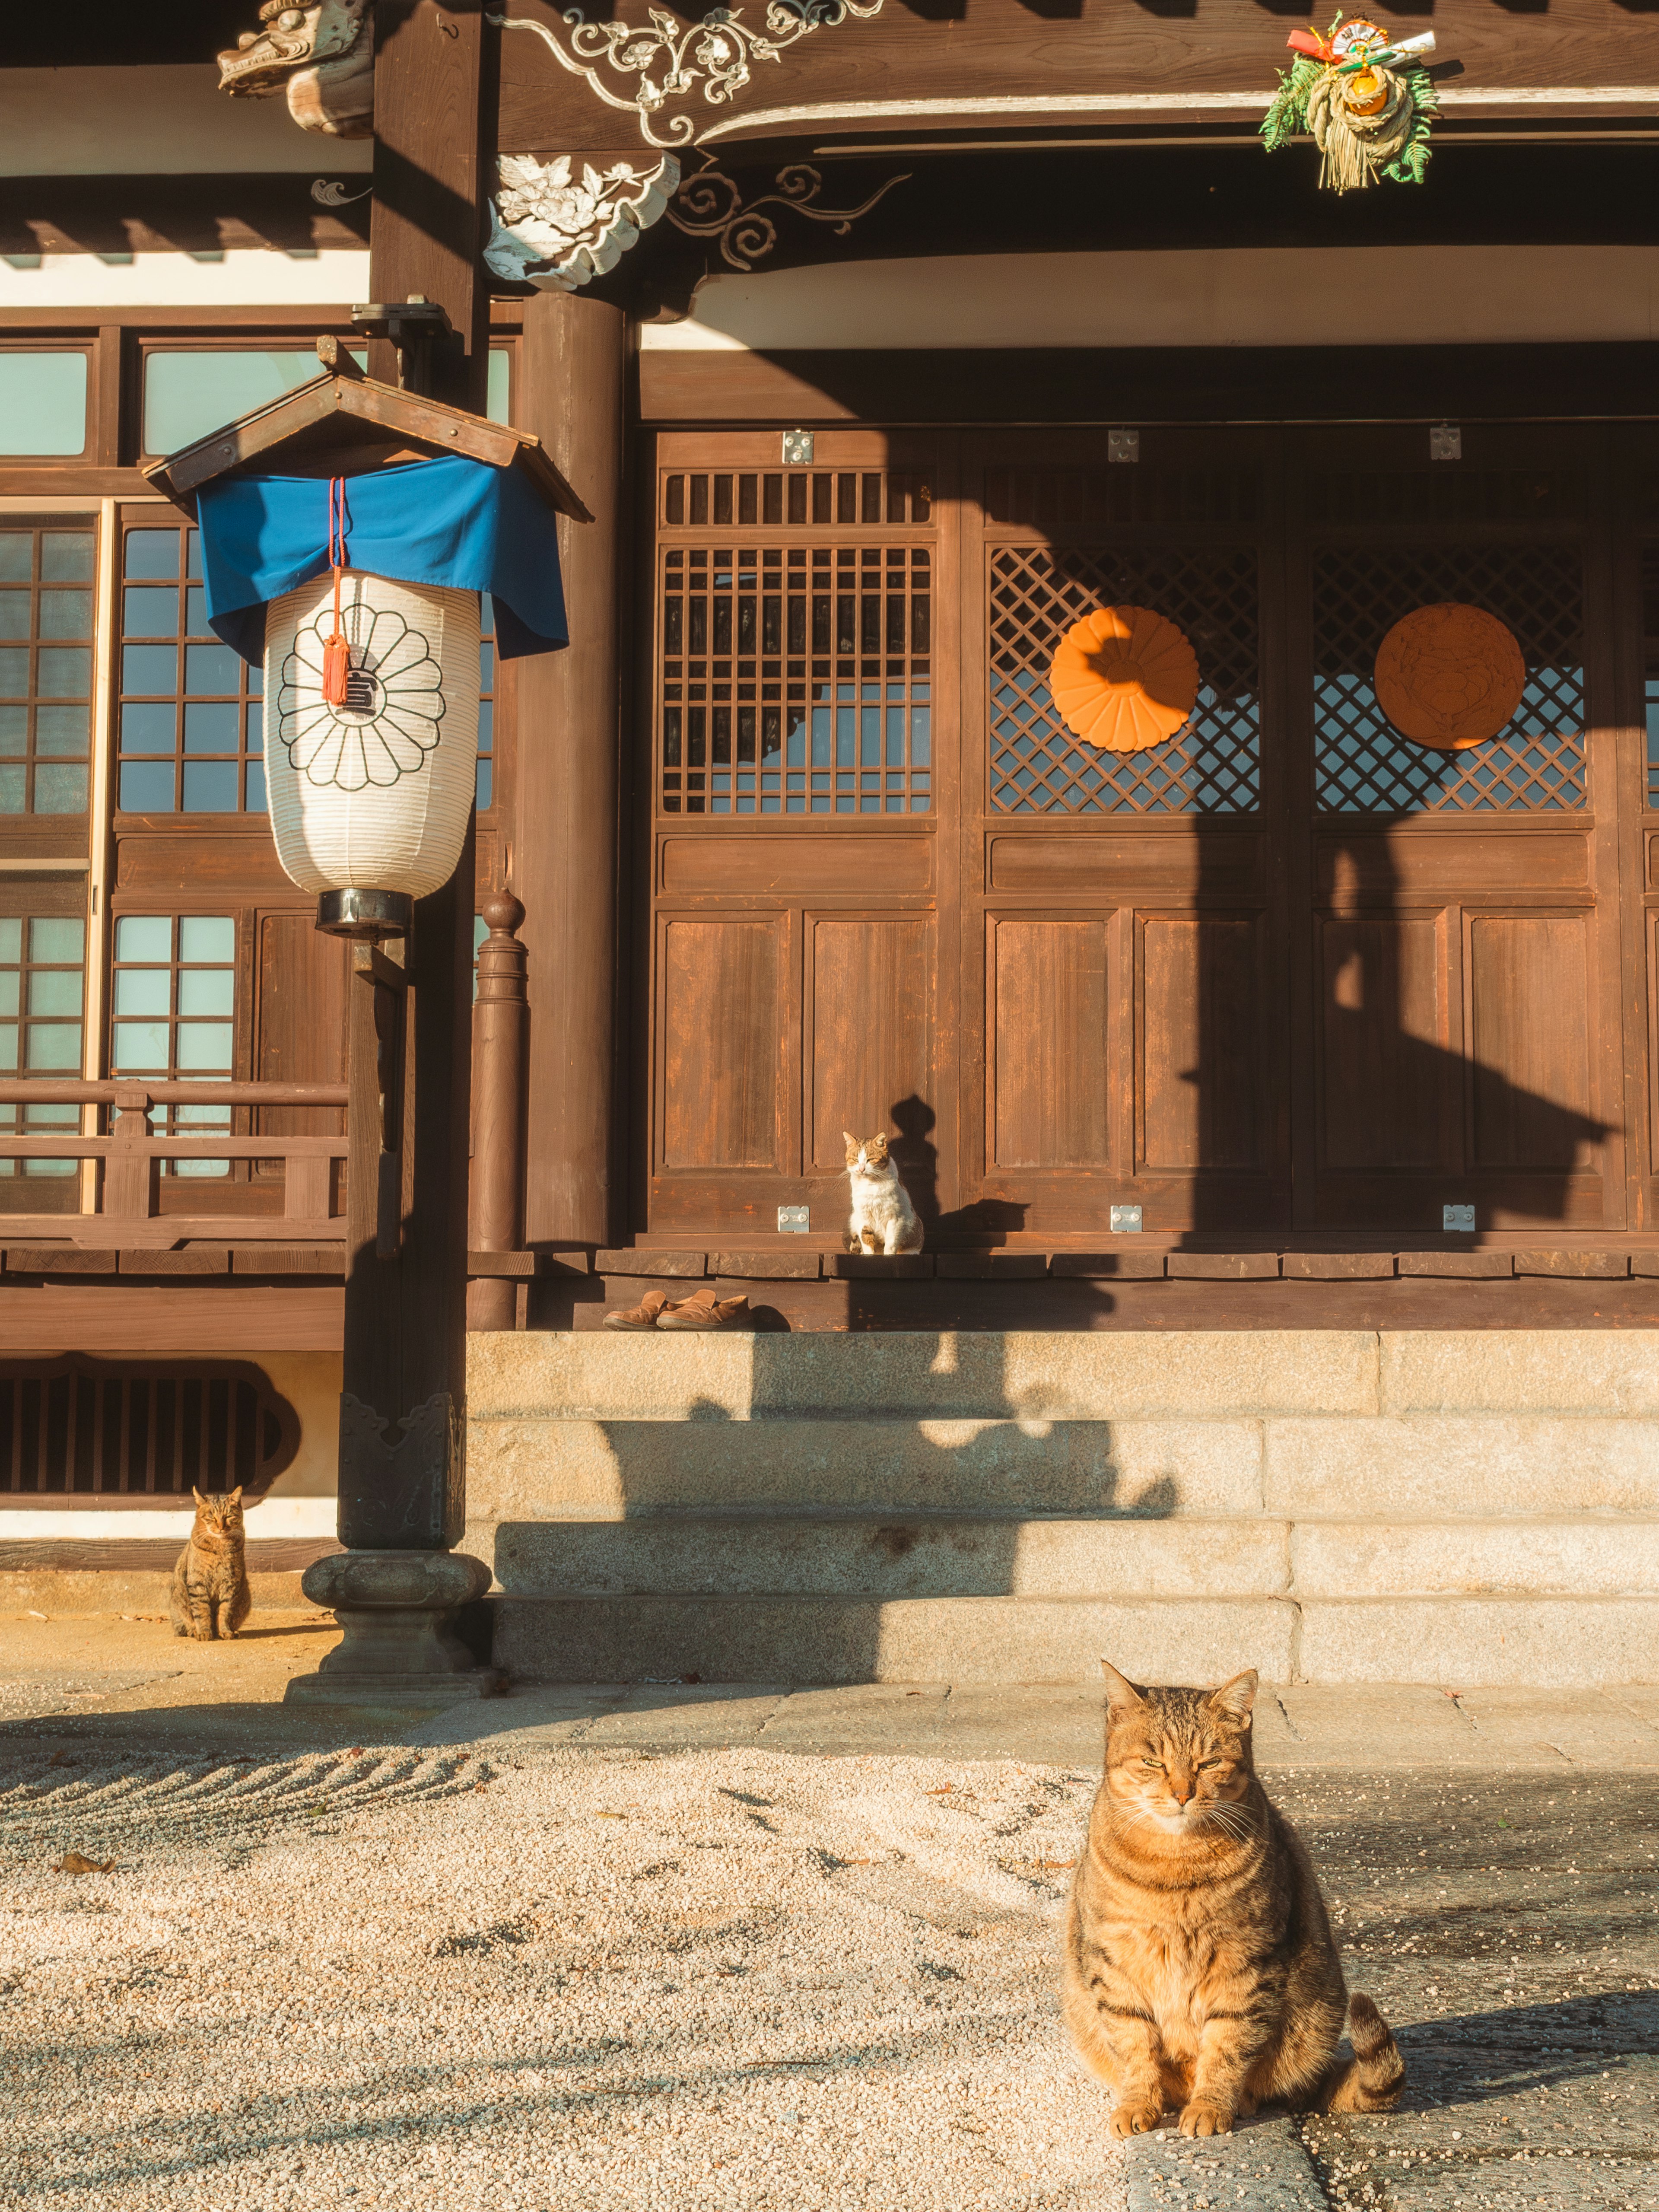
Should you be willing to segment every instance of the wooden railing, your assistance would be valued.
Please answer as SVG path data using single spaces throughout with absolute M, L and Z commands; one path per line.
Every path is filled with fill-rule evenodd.
M 47 1127 L 0 1134 L 0 1159 L 89 1161 L 99 1164 L 95 1211 L 0 1213 L 0 1231 L 7 1240 L 68 1238 L 71 1243 L 143 1249 L 204 1238 L 223 1243 L 327 1243 L 344 1240 L 345 1218 L 336 1212 L 334 1163 L 347 1158 L 347 1135 L 238 1134 L 207 1130 L 188 1135 L 154 1132 L 149 1119 L 152 1108 L 344 1109 L 349 1096 L 345 1085 L 213 1082 L 0 1080 L 0 1105 L 100 1108 L 94 1133 Z M 164 1163 L 198 1160 L 264 1162 L 283 1166 L 282 1211 L 161 1212 L 160 1187 Z
M 0 1241 L 9 1273 L 49 1270 L 53 1248 L 148 1255 L 194 1245 L 190 1264 L 227 1266 L 231 1248 L 266 1246 L 289 1273 L 309 1246 L 323 1273 L 343 1269 L 348 1230 L 344 1167 L 349 1154 L 349 1085 L 265 1082 L 91 1081 L 0 1078 L 0 1108 L 72 1107 L 92 1129 L 52 1125 L 0 1128 L 0 1160 L 85 1162 L 76 1211 L 14 1212 L 27 1185 L 15 1176 L 1 1182 Z M 524 1249 L 525 1127 L 529 1012 L 524 949 L 516 938 L 525 909 L 510 894 L 492 892 L 480 902 L 490 933 L 480 951 L 474 1023 L 469 1316 L 473 1328 L 512 1328 L 527 1311 L 521 1284 L 536 1272 L 536 1255 Z M 396 1104 L 402 1085 L 396 999 L 403 972 L 367 947 L 356 947 L 353 974 L 375 984 L 378 1048 L 367 1056 L 359 1132 L 378 1129 L 374 1238 L 383 1258 L 397 1253 L 403 1192 Z M 261 1211 L 229 1195 L 258 1188 L 245 1176 L 215 1182 L 216 1206 L 187 1212 L 191 1182 L 163 1176 L 167 1164 L 198 1161 L 270 1164 L 283 1172 L 260 1192 L 271 1201 Z M 333 1134 L 258 1133 L 254 1118 L 268 1109 L 326 1110 L 342 1118 Z M 246 1133 L 193 1127 L 189 1135 L 150 1127 L 152 1109 L 217 1108 L 242 1122 Z M 64 1255 L 58 1264 L 85 1269 L 89 1261 Z

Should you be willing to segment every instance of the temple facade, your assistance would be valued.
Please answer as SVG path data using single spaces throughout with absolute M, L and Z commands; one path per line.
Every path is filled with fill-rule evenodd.
M 675 16 L 624 0 L 594 21 L 527 0 L 485 22 L 488 415 L 538 437 L 592 520 L 559 522 L 570 647 L 499 665 L 484 602 L 475 853 L 483 975 L 472 1084 L 471 1548 L 495 1566 L 499 1654 L 525 1672 L 842 1679 L 929 1670 L 1082 1679 L 1103 1616 L 1158 1663 L 1160 1641 L 1273 1670 L 1528 1680 L 1653 1676 L 1659 1345 L 1659 580 L 1658 221 L 1644 184 L 1659 109 L 1659 25 L 1609 0 L 1522 13 L 1486 0 L 1305 33 L 1247 0 L 1167 9 L 1124 0 L 799 0 Z M 209 630 L 198 530 L 147 469 L 318 372 L 318 340 L 367 360 L 370 217 L 390 175 L 380 56 L 428 0 L 229 1 L 138 25 L 114 8 L 17 33 L 0 86 L 0 1565 L 18 1576 L 151 1571 L 172 1551 L 192 1484 L 245 1483 L 256 1570 L 288 1577 L 331 1542 L 345 1273 L 349 956 L 278 866 L 268 823 L 262 678 Z M 885 1133 L 926 1234 L 919 1255 L 848 1251 L 846 1137 Z M 599 1335 L 606 1311 L 710 1281 L 750 1312 L 718 1346 Z

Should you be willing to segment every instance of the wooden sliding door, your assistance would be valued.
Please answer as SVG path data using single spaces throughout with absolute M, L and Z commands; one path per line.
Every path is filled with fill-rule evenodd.
M 1619 1226 L 1651 1218 L 1648 1085 L 1659 904 L 1640 727 L 1645 604 L 1659 605 L 1659 527 L 1609 471 L 1608 431 L 1466 428 L 1460 462 L 1434 462 L 1421 424 L 1312 431 L 1146 427 L 1133 447 L 1102 433 L 818 433 L 811 460 L 783 462 L 778 432 L 667 434 L 656 441 L 651 638 L 648 1079 L 641 1077 L 642 1226 L 718 1234 L 775 1231 L 779 1206 L 808 1206 L 815 1231 L 840 1224 L 842 1130 L 887 1129 L 935 1234 L 1093 1237 L 1127 1205 L 1154 1231 L 1438 1233 L 1448 1206 L 1474 1206 L 1480 1226 Z M 1109 603 L 1152 608 L 1185 633 L 1200 671 L 1195 712 L 1170 740 L 1121 756 L 1077 741 L 1048 693 L 1052 654 L 1072 623 Z M 1378 645 L 1403 615 L 1452 602 L 1501 622 L 1525 664 L 1521 704 L 1498 734 L 1462 751 L 1413 744 L 1387 722 L 1372 685 Z

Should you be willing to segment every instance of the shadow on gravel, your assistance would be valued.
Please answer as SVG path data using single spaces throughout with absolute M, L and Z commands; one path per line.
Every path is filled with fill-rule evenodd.
M 1500 2088 L 1507 2092 L 1598 2076 L 1615 2060 L 1649 2057 L 1659 2048 L 1659 1991 L 1644 1990 L 1587 1996 L 1557 2002 L 1516 2005 L 1395 2027 L 1408 2071 L 1403 2110 L 1479 2101 Z

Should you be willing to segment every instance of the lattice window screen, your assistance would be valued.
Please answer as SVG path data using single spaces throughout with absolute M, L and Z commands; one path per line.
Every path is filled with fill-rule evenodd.
M 1576 544 L 1445 546 L 1430 550 L 1330 548 L 1316 556 L 1313 571 L 1316 802 L 1322 811 L 1396 814 L 1421 811 L 1563 811 L 1585 805 L 1582 555 Z M 1458 753 L 1431 750 L 1399 738 L 1376 705 L 1371 679 L 1377 647 L 1391 625 L 1418 606 L 1450 601 L 1477 605 L 1508 624 L 1520 643 L 1529 679 L 1519 709 L 1506 729 L 1490 742 Z
M 990 804 L 1003 812 L 1136 812 L 1249 813 L 1260 805 L 1257 555 L 1253 548 L 1051 549 L 1044 546 L 993 547 L 988 575 Z M 1075 740 L 1054 707 L 1046 682 L 1052 655 L 1067 628 L 1096 606 L 1107 604 L 1141 605 L 1166 616 L 1186 633 L 1198 657 L 1201 684 L 1194 714 L 1182 731 L 1161 745 L 1119 757 Z
M 790 544 L 761 548 L 670 547 L 662 555 L 661 795 L 665 812 L 690 814 L 924 813 L 932 807 L 932 553 L 925 546 Z

